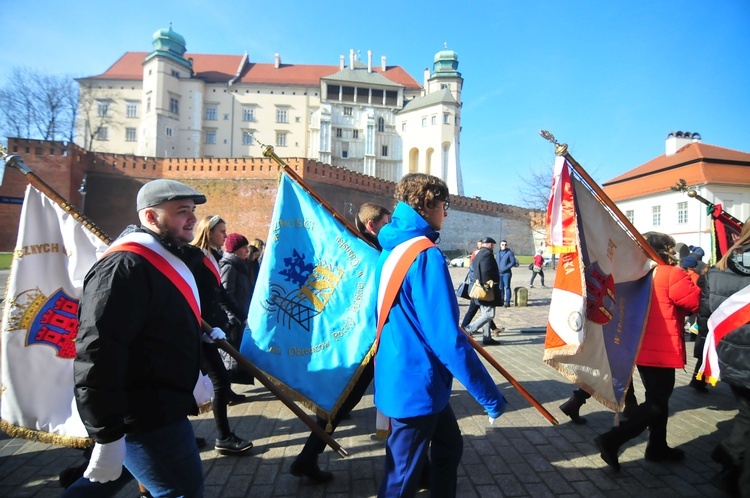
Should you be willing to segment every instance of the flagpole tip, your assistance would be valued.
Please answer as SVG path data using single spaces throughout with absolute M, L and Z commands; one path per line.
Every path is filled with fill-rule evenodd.
M 568 144 L 560 144 L 552 133 L 546 130 L 540 130 L 540 135 L 546 140 L 555 145 L 555 153 L 559 156 L 563 156 L 567 154 L 568 148 Z

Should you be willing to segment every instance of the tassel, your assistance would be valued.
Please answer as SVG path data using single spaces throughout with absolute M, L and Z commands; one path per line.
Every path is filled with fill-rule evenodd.
M 331 419 L 328 419 L 327 422 L 326 427 L 325 429 L 326 433 L 331 434 L 333 433 L 333 429 Z

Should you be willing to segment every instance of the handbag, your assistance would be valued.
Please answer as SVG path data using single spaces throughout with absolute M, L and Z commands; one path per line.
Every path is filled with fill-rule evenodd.
M 529 264 L 528 268 L 529 270 L 533 270 L 534 266 L 533 262 Z
M 542 267 L 540 266 L 533 266 L 533 272 L 536 273 L 540 273 L 542 271 Z
M 469 295 L 468 274 L 467 275 L 464 281 L 460 284 L 456 290 L 456 296 L 465 299 L 471 299 Z
M 488 280 L 483 286 L 478 279 L 476 279 L 473 284 L 469 292 L 469 296 L 474 299 L 481 301 L 494 301 L 494 291 L 493 287 L 494 283 L 492 280 Z

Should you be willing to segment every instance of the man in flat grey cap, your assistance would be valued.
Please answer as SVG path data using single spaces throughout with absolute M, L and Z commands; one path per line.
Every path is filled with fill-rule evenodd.
M 474 279 L 479 281 L 482 286 L 492 281 L 493 298 L 487 301 L 474 299 L 479 306 L 481 315 L 473 321 L 466 327 L 466 331 L 472 334 L 481 328 L 483 336 L 482 342 L 484 346 L 497 345 L 501 343 L 493 339 L 492 340 L 490 327 L 495 315 L 495 307 L 494 296 L 497 296 L 499 291 L 498 283 L 500 279 L 498 266 L 493 253 L 494 245 L 496 242 L 492 237 L 485 237 L 479 241 L 480 249 L 476 254 L 472 262 L 471 269 Z M 473 281 L 468 284 L 473 285 Z
M 117 240 L 86 275 L 79 313 L 80 325 L 76 343 L 77 355 L 74 365 L 77 407 L 90 436 L 95 442 L 92 457 L 82 479 L 67 490 L 75 495 L 76 485 L 86 486 L 85 479 L 94 482 L 107 482 L 119 478 L 123 465 L 155 496 L 203 496 L 203 471 L 193 431 L 187 416 L 198 412 L 193 392 L 199 373 L 201 330 L 200 300 L 193 270 L 204 259 L 201 251 L 189 245 L 196 222 L 195 206 L 206 202 L 206 196 L 175 180 L 158 179 L 145 184 L 138 193 L 136 205 L 141 225 Z

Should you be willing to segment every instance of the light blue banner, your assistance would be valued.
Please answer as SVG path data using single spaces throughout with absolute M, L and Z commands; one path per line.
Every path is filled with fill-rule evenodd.
M 330 413 L 336 406 L 372 347 L 376 332 L 375 313 L 377 294 L 375 280 L 375 269 L 379 255 L 378 251 L 350 232 L 324 207 L 287 175 L 283 173 L 277 196 L 266 248 L 249 311 L 247 326 L 240 351 L 262 370 L 299 394 L 296 398 L 312 402 L 324 412 Z

